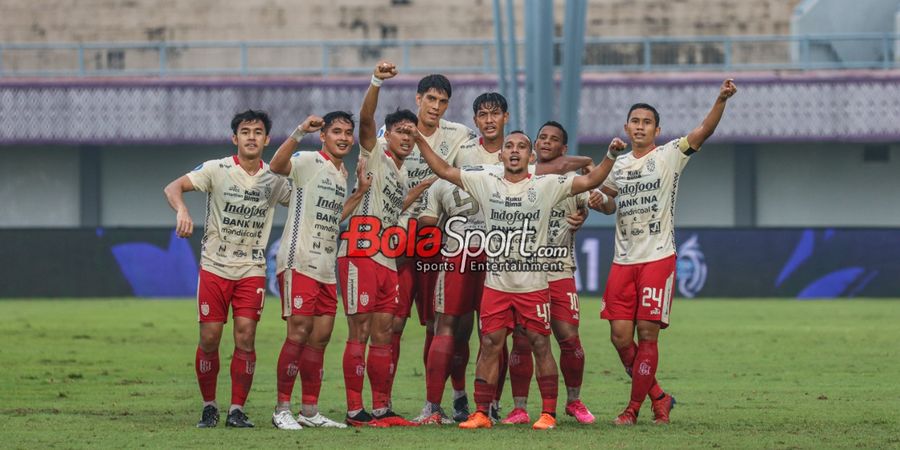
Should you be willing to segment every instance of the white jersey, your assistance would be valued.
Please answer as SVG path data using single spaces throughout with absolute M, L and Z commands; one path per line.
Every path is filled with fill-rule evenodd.
M 454 166 L 461 145 L 475 136 L 474 132 L 464 125 L 441 119 L 435 132 L 430 136 L 424 138 L 435 153 L 450 164 Z M 412 151 L 404 161 L 403 166 L 407 171 L 407 187 L 411 189 L 426 179 L 434 175 L 417 146 L 415 146 Z M 415 200 L 399 219 L 399 224 L 406 229 L 409 218 L 417 218 L 425 206 L 425 193 Z
M 419 217 L 434 217 L 439 219 L 441 223 L 452 217 L 464 217 L 466 221 L 455 221 L 450 224 L 450 230 L 460 236 L 465 236 L 466 231 L 485 231 L 485 218 L 481 207 L 477 201 L 461 188 L 446 180 L 439 179 L 428 189 L 426 207 Z M 449 239 L 444 248 L 448 251 L 456 251 L 459 243 L 454 239 Z M 477 237 L 470 242 L 471 247 L 480 247 L 481 241 Z
M 276 260 L 278 273 L 290 268 L 322 283 L 333 284 L 337 282 L 335 275 L 336 254 L 340 220 L 347 193 L 347 173 L 343 166 L 339 170 L 330 159 L 328 154 L 320 150 L 297 152 L 291 157 L 291 171 L 287 178 L 292 186 L 292 192 L 287 219 Z
M 573 277 L 576 268 L 575 259 L 575 239 L 574 232 L 566 219 L 567 216 L 577 213 L 579 209 L 584 208 L 589 198 L 589 192 L 584 192 L 575 196 L 571 196 L 558 203 L 551 211 L 549 224 L 548 239 L 551 246 L 566 248 L 568 250 L 567 255 L 549 259 L 549 261 L 559 261 L 565 270 L 560 272 L 555 271 L 547 273 L 550 282 Z M 569 175 L 576 175 L 572 171 Z
M 351 216 L 373 216 L 381 222 L 381 231 L 397 224 L 401 213 L 404 199 L 407 193 L 407 177 L 406 172 L 402 167 L 398 168 L 389 153 L 387 143 L 384 138 L 379 138 L 376 143 L 375 148 L 371 151 L 360 146 L 360 160 L 367 159 L 366 167 L 367 175 L 371 177 L 371 185 L 353 212 Z M 375 262 L 396 271 L 396 263 L 394 258 L 389 258 L 379 251 L 372 258 Z M 348 241 L 342 239 L 340 247 L 339 256 L 347 256 Z
M 497 231 L 511 241 L 508 256 L 502 255 L 488 258 L 488 263 L 516 265 L 535 263 L 537 247 L 547 246 L 550 211 L 558 203 L 570 195 L 574 177 L 561 175 L 529 176 L 520 182 L 514 183 L 480 166 L 462 170 L 461 179 L 464 187 L 479 203 L 484 212 L 487 232 Z M 546 289 L 548 285 L 547 272 L 497 270 L 487 272 L 485 286 L 504 292 L 530 292 Z M 527 219 L 529 235 L 524 244 L 526 251 L 533 256 L 522 255 L 519 250 L 521 243 L 521 231 Z M 486 244 L 493 250 L 498 243 L 495 238 Z M 511 237 L 513 231 L 520 232 Z
M 201 268 L 224 278 L 234 280 L 254 276 L 266 276 L 266 250 L 274 216 L 274 210 L 277 203 L 287 203 L 291 190 L 286 180 L 271 172 L 267 164 L 260 162 L 260 169 L 252 176 L 239 165 L 239 158 L 235 155 L 203 163 L 187 175 L 196 190 L 207 193 L 206 215 L 201 250 Z
M 499 164 L 500 149 L 494 152 L 489 152 L 483 145 L 483 137 L 478 137 L 469 140 L 462 144 L 457 154 L 455 164 L 456 167 L 461 167 L 474 166 L 486 164 Z
M 630 153 L 618 157 L 609 176 L 602 185 L 616 192 L 616 234 L 614 262 L 620 264 L 637 264 L 659 260 L 675 254 L 674 225 L 674 214 L 679 178 L 690 157 L 684 153 L 691 147 L 685 136 L 655 148 L 641 158 L 636 158 Z

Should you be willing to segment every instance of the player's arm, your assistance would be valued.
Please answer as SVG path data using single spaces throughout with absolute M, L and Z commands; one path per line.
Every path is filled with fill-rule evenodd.
M 291 158 L 299 143 L 306 134 L 318 131 L 324 124 L 322 117 L 311 115 L 304 120 L 280 146 L 271 160 L 269 164 L 271 172 L 281 175 L 287 176 L 291 173 L 292 167 Z
M 169 183 L 164 189 L 164 193 L 171 208 L 176 211 L 176 236 L 186 238 L 191 236 L 193 231 L 193 223 L 189 212 L 183 198 L 183 193 L 195 190 L 194 186 L 190 179 L 186 174 Z
M 602 184 L 609 174 L 617 157 L 625 151 L 626 145 L 620 138 L 614 138 L 608 147 L 608 151 L 606 156 L 600 164 L 594 167 L 588 174 L 576 176 L 573 181 L 571 192 L 572 196 L 580 193 L 589 191 L 596 188 Z
M 377 140 L 377 126 L 375 120 L 375 113 L 377 106 L 380 87 L 384 80 L 392 78 L 398 74 L 395 64 L 387 62 L 381 62 L 376 65 L 373 73 L 372 78 L 360 110 L 359 121 L 359 136 L 360 144 L 364 150 L 371 151 L 375 147 Z
M 437 177 L 429 177 L 418 184 L 409 190 L 403 202 L 402 211 L 404 211 L 410 207 L 437 179 Z
M 566 174 L 570 172 L 577 171 L 593 165 L 593 161 L 590 157 L 584 156 L 578 156 L 562 155 L 550 161 L 538 163 L 535 168 L 535 175 L 554 174 Z
M 343 207 L 341 217 L 341 222 L 347 219 L 357 207 L 365 194 L 371 186 L 371 178 L 366 172 L 367 159 L 362 159 L 358 162 L 356 173 L 358 182 L 357 187 L 347 199 Z
M 452 166 L 434 152 L 421 133 L 415 128 L 412 132 L 417 146 L 421 154 L 430 168 L 437 176 L 450 182 L 460 187 L 463 187 L 461 177 L 461 173 L 460 169 Z
M 591 190 L 589 201 L 588 199 L 588 206 L 593 209 L 607 215 L 615 214 L 616 210 L 616 206 L 615 199 L 617 192 L 605 186 L 602 186 L 598 189 Z
M 689 155 L 699 149 L 702 145 L 714 132 L 721 119 L 724 112 L 727 100 L 736 93 L 737 89 L 732 79 L 726 79 L 722 84 L 720 91 L 713 106 L 710 111 L 699 126 L 690 132 L 687 136 L 687 140 L 690 148 L 684 152 Z

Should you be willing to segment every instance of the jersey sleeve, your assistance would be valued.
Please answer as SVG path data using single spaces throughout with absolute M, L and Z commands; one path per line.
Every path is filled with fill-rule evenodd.
M 290 176 L 296 185 L 298 183 L 303 183 L 315 174 L 315 166 L 316 152 L 310 151 L 296 151 L 291 158 L 291 171 Z
M 671 165 L 678 168 L 679 172 L 689 161 L 690 155 L 700 149 L 692 149 L 686 137 L 682 137 L 673 140 L 666 144 L 661 148 L 662 157 Z
M 483 171 L 483 169 L 477 168 L 473 168 L 466 170 L 461 170 L 460 175 L 463 189 L 479 202 L 486 198 L 485 193 L 487 189 L 487 185 L 491 176 L 490 174 Z
M 209 192 L 213 189 L 215 170 L 219 162 L 215 160 L 210 160 L 199 165 L 190 172 L 187 175 L 195 189 L 202 192 Z
M 613 175 L 615 172 L 615 165 L 612 171 L 608 174 L 606 178 L 601 185 L 601 187 L 605 187 L 617 193 L 618 193 L 618 188 L 615 182 L 615 178 Z
M 419 216 L 440 218 L 443 214 L 443 209 L 440 200 L 443 191 L 447 182 L 444 180 L 437 180 L 426 192 L 426 204 L 424 209 Z
M 457 124 L 458 127 L 448 143 L 451 149 L 450 153 L 451 157 L 447 162 L 453 166 L 457 165 L 457 160 L 465 145 L 470 141 L 476 138 L 476 135 L 473 130 L 462 124 Z
M 559 203 L 572 195 L 571 191 L 574 179 L 574 175 L 549 175 L 545 177 L 545 183 L 549 186 L 545 189 L 551 199 L 553 199 L 553 204 Z M 546 191 L 543 189 L 541 189 L 542 194 Z

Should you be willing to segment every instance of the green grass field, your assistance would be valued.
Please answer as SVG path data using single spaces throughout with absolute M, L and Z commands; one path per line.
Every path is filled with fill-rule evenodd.
M 257 372 L 246 410 L 258 428 L 240 431 L 223 427 L 206 431 L 193 428 L 200 414 L 200 399 L 192 365 L 196 342 L 195 305 L 190 301 L 118 299 L 0 301 L 0 362 L 0 426 L 3 448 L 144 447 L 182 448 L 305 447 L 334 448 L 568 448 L 595 447 L 628 448 L 692 447 L 821 448 L 900 448 L 900 326 L 900 304 L 896 301 L 679 300 L 673 309 L 673 325 L 661 335 L 660 384 L 679 399 L 669 427 L 651 426 L 649 404 L 636 427 L 617 429 L 608 423 L 626 405 L 630 385 L 607 338 L 608 326 L 598 318 L 599 301 L 585 298 L 582 302 L 582 340 L 588 358 L 582 397 L 600 421 L 586 427 L 561 414 L 558 430 L 537 433 L 524 426 L 498 426 L 491 430 L 464 431 L 454 428 L 308 430 L 288 432 L 273 429 L 269 423 L 275 395 L 275 364 L 285 331 L 275 302 L 270 302 L 257 337 Z M 395 410 L 410 417 L 417 414 L 424 398 L 424 378 L 421 360 L 422 327 L 410 324 L 404 338 L 394 397 Z M 341 358 L 346 334 L 346 322 L 339 320 L 326 359 L 321 411 L 337 420 L 345 414 Z M 230 393 L 228 370 L 232 339 L 224 339 L 218 391 L 220 404 L 227 404 Z M 533 383 L 529 410 L 534 418 L 541 404 Z M 507 413 L 512 402 L 507 383 L 503 405 Z

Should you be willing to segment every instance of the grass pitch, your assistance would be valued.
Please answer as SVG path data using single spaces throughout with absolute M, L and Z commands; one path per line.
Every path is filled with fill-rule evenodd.
M 747 448 L 900 448 L 900 326 L 900 302 L 887 300 L 814 301 L 774 300 L 678 300 L 673 310 L 673 325 L 661 335 L 660 384 L 679 399 L 669 427 L 651 426 L 649 403 L 635 428 L 614 428 L 609 422 L 627 404 L 630 384 L 607 337 L 608 325 L 599 319 L 598 299 L 582 298 L 582 338 L 587 360 L 582 399 L 599 419 L 597 424 L 583 427 L 561 413 L 557 430 L 536 432 L 525 426 L 498 426 L 491 430 L 464 431 L 449 427 L 282 431 L 273 429 L 269 423 L 275 398 L 275 365 L 285 331 L 276 302 L 270 300 L 257 337 L 257 371 L 246 410 L 258 427 L 250 430 L 225 429 L 223 416 L 218 429 L 195 430 L 201 407 L 192 364 L 198 335 L 193 301 L 116 299 L 0 301 L 0 362 L 0 446 L 10 448 L 163 447 L 245 448 L 249 447 L 358 448 L 662 448 Z M 411 418 L 418 413 L 424 398 L 424 372 L 421 361 L 423 328 L 410 322 L 404 337 L 394 397 L 395 410 Z M 320 403 L 322 412 L 335 419 L 343 417 L 345 406 L 341 362 L 347 327 L 341 316 L 326 354 L 325 379 Z M 222 341 L 218 394 L 220 405 L 227 405 L 230 394 L 228 368 L 232 345 L 229 336 Z M 541 404 L 533 382 L 528 410 L 535 419 Z M 504 414 L 511 408 L 508 382 L 502 403 Z M 471 397 L 473 359 L 467 382 Z

